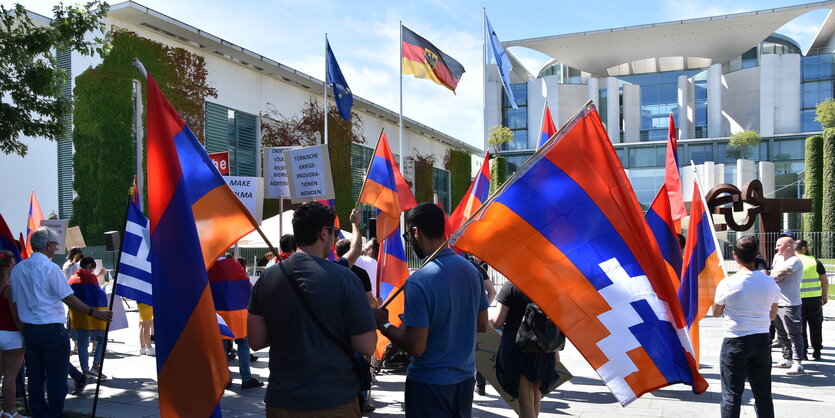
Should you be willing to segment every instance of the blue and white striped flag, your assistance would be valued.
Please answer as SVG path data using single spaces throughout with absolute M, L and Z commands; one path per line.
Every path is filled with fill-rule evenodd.
M 216 313 L 219 328 L 221 335 L 226 336 L 232 339 L 236 339 L 235 335 L 234 334 L 228 326 L 225 321 L 220 315 Z
M 118 277 L 116 283 L 115 293 L 148 305 L 152 305 L 152 285 L 150 255 L 150 242 L 149 223 L 135 202 L 131 201 L 129 205 L 121 251 Z

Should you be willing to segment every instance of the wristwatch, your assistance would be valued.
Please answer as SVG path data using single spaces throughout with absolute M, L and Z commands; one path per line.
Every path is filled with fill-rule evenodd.
M 382 327 L 381 332 L 384 336 L 385 334 L 385 333 L 389 328 L 393 326 L 393 324 L 389 322 L 386 322 Z

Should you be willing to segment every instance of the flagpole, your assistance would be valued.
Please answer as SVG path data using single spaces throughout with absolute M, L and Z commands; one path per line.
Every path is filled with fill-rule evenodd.
M 365 173 L 365 177 L 361 187 L 360 194 L 359 192 L 357 203 L 356 201 L 355 208 L 359 210 L 360 200 L 366 185 L 367 180 L 370 169 L 373 164 L 376 153 L 379 146 L 384 132 L 384 128 L 381 128 L 381 133 L 378 138 L 378 142 L 375 147 L 374 152 L 371 159 L 370 159 L 368 167 Z
M 487 109 L 486 103 L 487 69 L 486 61 L 487 57 L 486 42 L 487 38 L 486 17 L 486 7 L 483 7 L 483 34 L 482 57 L 483 80 L 483 84 L 482 88 L 483 92 L 483 138 L 485 149 L 487 149 Z
M 402 19 L 399 23 L 400 40 L 399 45 L 400 52 L 399 59 L 399 86 L 400 96 L 399 131 L 399 166 L 405 168 L 403 164 L 404 153 L 403 148 L 404 140 L 403 117 L 403 73 L 402 69 L 403 61 L 403 30 Z M 404 230 L 404 219 L 401 212 L 400 219 L 400 230 Z
M 324 100 L 324 131 L 323 138 L 324 144 L 328 144 L 328 81 L 328 44 L 327 33 L 325 33 L 325 71 L 324 92 L 323 96 Z
M 112 312 L 116 293 L 115 294 L 119 272 L 119 266 L 121 262 L 121 257 L 126 227 L 131 203 L 134 197 L 129 194 L 126 204 L 123 227 L 120 238 L 120 243 L 116 263 L 114 270 L 114 275 L 111 287 L 111 295 L 108 305 L 108 310 Z M 105 322 L 105 327 L 103 341 L 101 342 L 102 346 L 102 357 L 100 360 L 99 369 L 91 414 L 91 418 L 96 418 L 97 404 L 100 390 L 101 378 L 104 369 L 103 365 L 105 358 L 108 336 L 111 322 Z

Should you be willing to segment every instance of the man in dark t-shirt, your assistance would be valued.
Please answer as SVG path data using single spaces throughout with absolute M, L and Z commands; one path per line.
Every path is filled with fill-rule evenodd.
M 317 411 L 326 416 L 360 416 L 357 382 L 352 370 L 352 360 L 346 352 L 326 335 L 311 318 L 282 269 L 282 265 L 293 280 L 297 282 L 316 317 L 331 334 L 341 339 L 356 352 L 366 355 L 373 353 L 376 345 L 375 324 L 361 284 L 358 278 L 347 269 L 324 259 L 334 244 L 334 209 L 312 201 L 295 210 L 293 226 L 299 251 L 280 264 L 266 269 L 254 287 L 249 307 L 248 326 L 250 344 L 255 350 L 270 346 L 269 381 L 265 396 L 266 416 L 282 416 L 303 411 Z

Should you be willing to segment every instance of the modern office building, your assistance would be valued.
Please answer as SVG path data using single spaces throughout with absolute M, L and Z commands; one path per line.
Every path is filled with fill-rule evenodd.
M 815 120 L 815 104 L 833 96 L 835 73 L 835 17 L 830 11 L 810 46 L 802 51 L 797 42 L 775 31 L 790 21 L 814 10 L 834 8 L 835 2 L 827 1 L 775 9 L 611 29 L 507 41 L 504 47 L 525 47 L 541 52 L 552 58 L 534 75 L 515 60 L 511 82 L 518 109 L 510 107 L 494 64 L 488 69 L 485 84 L 487 126 L 505 125 L 514 131 L 515 139 L 500 151 L 508 160 L 509 171 L 513 171 L 532 154 L 539 137 L 544 106 L 546 101 L 558 127 L 565 122 L 590 98 L 594 103 L 642 204 L 649 204 L 662 184 L 669 113 L 673 114 L 678 131 L 680 165 L 710 163 L 724 171 L 715 177 L 715 183 L 731 183 L 747 178 L 759 168 L 745 167 L 738 177 L 736 157 L 727 153 L 729 136 L 742 130 L 753 130 L 763 136 L 762 142 L 750 155 L 750 160 L 774 162 L 776 195 L 784 197 L 798 196 L 801 192 L 805 137 L 822 132 Z

